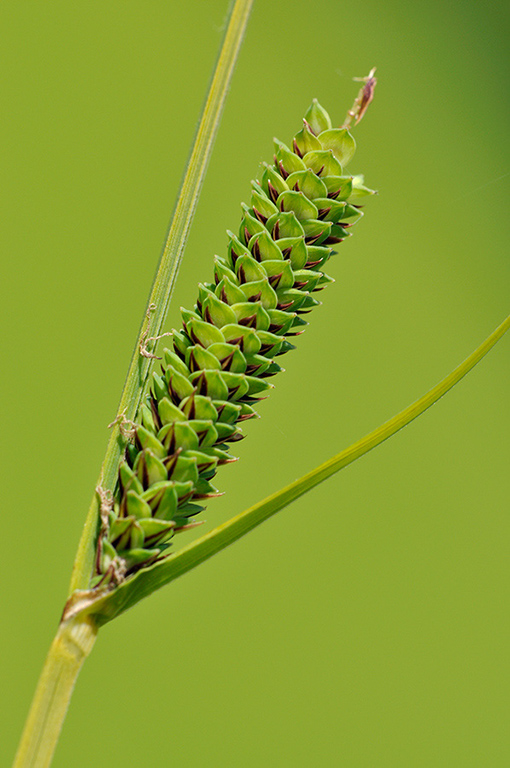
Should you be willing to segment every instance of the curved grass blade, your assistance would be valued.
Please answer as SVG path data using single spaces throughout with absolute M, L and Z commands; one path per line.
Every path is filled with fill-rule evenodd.
M 491 349 L 510 327 L 510 315 L 463 363 L 448 376 L 421 398 L 368 435 L 294 482 L 226 522 L 177 552 L 164 561 L 141 572 L 110 593 L 98 599 L 89 599 L 92 593 L 83 593 L 83 599 L 76 601 L 70 615 L 83 611 L 92 613 L 99 625 L 107 622 L 134 605 L 148 595 L 201 563 L 231 544 L 283 508 L 340 470 L 352 463 L 389 438 L 423 413 L 455 386 Z
M 163 251 L 148 301 L 147 307 L 128 372 L 118 410 L 128 421 L 134 418 L 145 391 L 153 359 L 141 355 L 139 349 L 140 342 L 148 335 L 148 322 L 151 337 L 158 336 L 166 316 L 182 259 L 186 243 L 222 114 L 223 108 L 245 32 L 253 0 L 235 0 L 231 8 L 228 25 L 212 79 Z M 70 584 L 69 594 L 87 585 L 92 571 L 99 512 L 98 495 L 94 494 L 77 552 Z M 120 457 L 124 444 L 117 424 L 112 430 L 98 483 L 105 491 L 112 491 L 115 484 Z

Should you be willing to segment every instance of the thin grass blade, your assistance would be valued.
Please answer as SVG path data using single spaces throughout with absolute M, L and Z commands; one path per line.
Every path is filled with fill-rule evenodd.
M 510 315 L 471 355 L 448 376 L 425 395 L 374 431 L 288 486 L 251 507 L 180 550 L 164 561 L 141 572 L 107 595 L 89 602 L 85 593 L 83 601 L 77 601 L 73 611 L 92 612 L 99 624 L 106 623 L 150 594 L 198 565 L 237 540 L 298 498 L 331 476 L 358 459 L 402 429 L 432 406 L 459 382 L 491 349 L 510 327 Z
M 158 337 L 165 320 L 207 168 L 241 45 L 243 40 L 253 0 L 235 0 L 231 8 L 225 35 L 210 86 L 165 244 L 149 298 L 146 312 L 135 347 L 117 413 L 129 421 L 134 418 L 145 391 L 153 359 L 140 355 L 140 343 L 144 336 Z M 95 493 L 87 516 L 75 561 L 69 590 L 69 594 L 86 586 L 92 571 L 99 512 L 98 497 Z M 113 491 L 120 458 L 124 445 L 117 423 L 112 430 L 98 483 L 105 491 Z

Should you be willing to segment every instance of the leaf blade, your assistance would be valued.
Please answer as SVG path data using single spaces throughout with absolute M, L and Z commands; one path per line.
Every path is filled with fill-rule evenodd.
M 246 510 L 180 550 L 163 561 L 141 572 L 108 594 L 83 605 L 83 609 L 94 614 L 99 624 L 108 622 L 153 592 L 203 562 L 235 541 L 314 487 L 379 445 L 426 411 L 459 382 L 490 350 L 510 328 L 510 315 L 483 343 L 450 374 L 427 393 L 394 417 L 343 451 L 294 482 Z

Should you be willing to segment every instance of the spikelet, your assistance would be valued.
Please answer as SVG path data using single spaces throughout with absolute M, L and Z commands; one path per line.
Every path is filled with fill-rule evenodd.
M 220 493 L 212 482 L 219 465 L 237 460 L 229 453 L 231 444 L 243 439 L 240 423 L 255 416 L 254 405 L 273 388 L 268 379 L 281 370 L 275 358 L 294 348 L 289 339 L 300 333 L 307 324 L 304 316 L 320 303 L 314 295 L 333 281 L 322 269 L 337 245 L 350 235 L 349 229 L 362 215 L 358 203 L 374 192 L 363 186 L 363 178 L 344 175 L 344 167 L 355 153 L 355 140 L 346 128 L 333 128 L 328 114 L 315 99 L 303 121 L 303 127 L 293 139 L 292 148 L 275 139 L 274 165 L 263 164 L 261 180 L 252 182 L 251 207 L 245 205 L 238 233 L 228 232 L 227 258 L 215 258 L 213 283 L 200 285 L 195 310 L 182 310 L 183 329 L 173 331 L 173 350 L 165 349 L 161 374 L 153 373 L 150 395 L 140 409 L 119 472 L 113 503 L 106 509 L 98 542 L 95 573 L 91 586 L 115 583 L 166 556 L 172 535 L 193 525 L 192 518 L 204 509 L 202 502 Z

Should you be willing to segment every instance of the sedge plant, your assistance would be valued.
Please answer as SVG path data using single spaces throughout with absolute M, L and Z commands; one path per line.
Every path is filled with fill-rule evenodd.
M 375 69 L 364 79 L 358 96 L 341 125 L 333 123 L 327 111 L 315 100 L 304 115 L 302 126 L 288 144 L 275 139 L 273 159 L 262 167 L 236 229 L 228 232 L 226 254 L 215 258 L 210 279 L 200 284 L 195 306 L 181 310 L 182 326 L 165 334 L 161 332 L 251 6 L 250 0 L 235 0 L 225 37 L 125 386 L 109 444 L 74 565 L 68 599 L 37 688 L 14 768 L 44 768 L 50 764 L 78 672 L 93 647 L 99 628 L 159 588 L 220 551 L 284 507 L 403 428 L 452 388 L 489 350 L 510 327 L 510 317 L 458 368 L 425 396 L 373 432 L 295 482 L 193 542 L 179 547 L 182 533 L 198 524 L 207 499 L 221 494 L 215 477 L 222 465 L 235 462 L 234 445 L 243 438 L 242 423 L 257 416 L 257 402 L 269 394 L 284 354 L 293 351 L 312 311 L 333 279 L 324 271 L 329 260 L 351 235 L 353 226 L 364 216 L 364 202 L 375 193 L 347 169 L 357 146 L 351 129 L 362 119 L 375 93 Z M 167 336 L 168 346 L 157 355 L 157 341 Z

